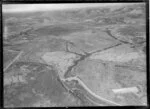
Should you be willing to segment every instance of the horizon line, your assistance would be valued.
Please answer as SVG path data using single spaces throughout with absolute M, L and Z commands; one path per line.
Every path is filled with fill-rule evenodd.
M 63 10 L 67 10 L 67 9 L 71 10 L 75 9 L 88 8 L 101 7 L 116 6 L 114 7 L 119 6 L 123 6 L 127 4 L 138 4 L 136 3 L 68 3 L 64 4 L 3 4 L 2 7 L 2 12 L 7 13 L 12 13 L 27 12 L 31 12 L 46 11 L 50 11 Z

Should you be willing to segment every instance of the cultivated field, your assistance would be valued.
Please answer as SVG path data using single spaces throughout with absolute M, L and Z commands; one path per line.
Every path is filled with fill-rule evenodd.
M 4 48 L 3 52 L 4 58 L 3 62 L 4 64 L 4 107 L 57 107 L 80 106 L 132 106 L 141 105 L 139 106 L 147 105 L 146 66 L 146 35 L 145 12 L 145 3 L 138 3 L 136 4 L 128 4 L 106 7 L 93 7 L 81 8 L 66 10 L 45 11 L 31 12 L 25 12 L 7 13 L 3 12 L 4 20 L 4 36 L 3 40 Z

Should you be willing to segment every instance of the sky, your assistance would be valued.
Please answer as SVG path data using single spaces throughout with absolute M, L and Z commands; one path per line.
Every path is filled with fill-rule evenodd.
M 2 11 L 5 12 L 9 12 L 13 13 L 14 12 L 25 12 L 40 11 L 44 11 L 49 10 L 47 11 L 58 10 L 70 9 L 69 10 L 76 8 L 80 8 L 93 7 L 101 7 L 116 6 L 120 6 L 124 4 L 122 3 L 71 3 L 73 4 L 67 3 L 69 4 L 8 4 L 2 5 Z

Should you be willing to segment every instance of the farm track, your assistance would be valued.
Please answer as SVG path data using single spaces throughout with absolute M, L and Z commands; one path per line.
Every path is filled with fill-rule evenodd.
M 12 52 L 20 52 L 18 51 L 17 51 L 9 49 L 4 49 L 4 50 Z
M 68 81 L 77 80 L 82 87 L 83 85 L 83 87 L 88 93 L 88 98 L 94 102 L 96 104 L 102 105 L 101 104 L 103 103 L 110 106 L 113 105 L 121 106 L 121 105 L 112 101 L 106 99 L 98 95 L 97 95 L 93 92 L 86 86 L 82 80 L 81 80 L 76 76 L 77 77 L 72 77 L 65 79 L 59 79 L 62 81 Z M 65 87 L 67 87 L 66 85 Z
M 21 51 L 9 64 L 5 67 L 3 71 L 5 72 L 17 59 L 23 54 L 23 51 Z

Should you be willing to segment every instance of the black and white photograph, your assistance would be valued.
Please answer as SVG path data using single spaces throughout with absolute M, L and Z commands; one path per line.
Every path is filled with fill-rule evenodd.
M 118 3 L 60 3 L 30 4 L 2 4 L 3 36 L 3 95 L 4 107 L 76 107 L 99 106 L 147 106 L 147 86 L 146 53 L 146 2 L 132 3 Z

